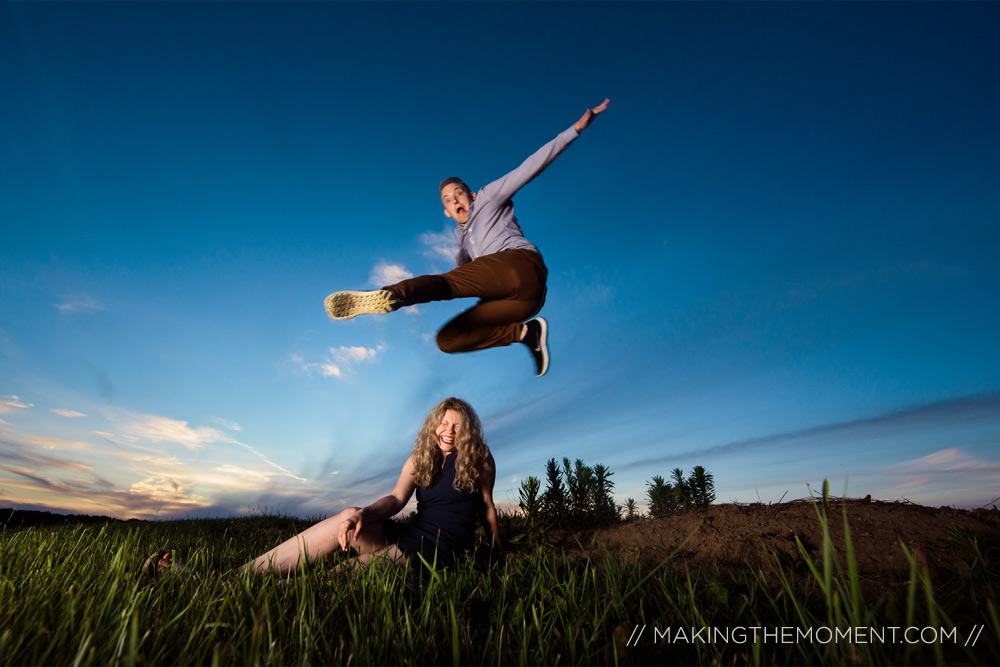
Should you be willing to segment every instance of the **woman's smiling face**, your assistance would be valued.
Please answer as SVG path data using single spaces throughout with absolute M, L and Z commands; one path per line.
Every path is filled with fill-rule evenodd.
M 458 433 L 461 427 L 462 419 L 460 414 L 456 410 L 448 409 L 442 418 L 441 422 L 436 429 L 437 443 L 438 447 L 443 453 L 447 454 L 454 451 Z

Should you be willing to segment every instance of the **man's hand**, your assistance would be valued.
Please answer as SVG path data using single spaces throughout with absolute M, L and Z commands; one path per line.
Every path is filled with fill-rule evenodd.
M 362 527 L 362 521 L 363 515 L 360 508 L 353 508 L 354 511 L 343 518 L 340 524 L 338 533 L 339 543 L 343 551 L 348 550 L 350 542 L 349 535 L 353 530 L 353 539 L 356 540 Z
M 574 123 L 574 127 L 578 132 L 582 132 L 590 123 L 593 119 L 607 108 L 610 101 L 609 99 L 605 99 L 601 104 L 594 108 L 588 109 L 578 121 Z

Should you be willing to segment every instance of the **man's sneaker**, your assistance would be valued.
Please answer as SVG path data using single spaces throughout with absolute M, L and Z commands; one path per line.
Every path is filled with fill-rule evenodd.
M 393 293 L 387 290 L 365 291 L 352 291 L 348 290 L 334 293 L 328 296 L 325 301 L 325 306 L 329 317 L 339 320 L 346 320 L 361 314 L 382 314 L 391 312 L 398 307 L 398 297 Z
M 529 349 L 536 365 L 537 376 L 541 377 L 547 372 L 549 364 L 549 353 L 547 343 L 547 334 L 548 326 L 547 321 L 543 318 L 539 317 L 526 323 L 527 329 L 525 337 L 521 342 L 525 344 Z

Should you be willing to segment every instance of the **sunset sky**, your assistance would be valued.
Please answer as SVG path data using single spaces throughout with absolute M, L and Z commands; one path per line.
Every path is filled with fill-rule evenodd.
M 644 508 L 649 478 L 702 464 L 715 476 L 718 502 L 803 498 L 829 478 L 834 493 L 974 508 L 1000 498 L 1000 3 L 127 3 L 3 3 L 0 16 L 0 506 L 127 517 L 224 516 L 263 508 L 311 518 L 370 502 L 390 491 L 426 412 L 447 395 L 465 397 L 480 412 L 498 466 L 497 501 L 514 504 L 520 481 L 562 457 L 610 466 L 619 503 L 632 496 Z M 549 266 L 550 373 L 539 379 L 523 346 L 446 356 L 433 344 L 436 330 L 473 301 L 429 304 L 388 315 L 333 322 L 323 312 L 323 297 L 337 289 L 370 289 L 402 277 L 451 269 L 454 225 L 442 213 L 436 184 L 455 174 L 477 189 L 508 171 L 607 96 L 611 106 L 550 168 L 514 198 L 516 217 Z

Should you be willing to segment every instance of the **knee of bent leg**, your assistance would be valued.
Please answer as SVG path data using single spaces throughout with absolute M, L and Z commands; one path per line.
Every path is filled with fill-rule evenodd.
M 459 338 L 455 332 L 449 331 L 447 327 L 437 333 L 436 340 L 438 346 L 440 350 L 446 353 L 454 353 L 462 351 L 459 346 Z

